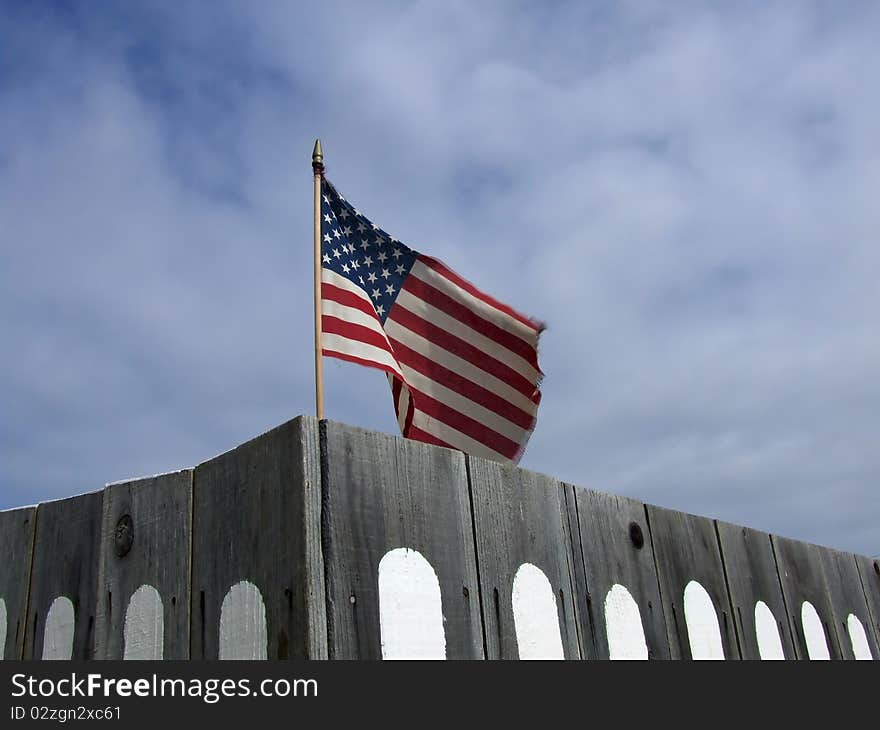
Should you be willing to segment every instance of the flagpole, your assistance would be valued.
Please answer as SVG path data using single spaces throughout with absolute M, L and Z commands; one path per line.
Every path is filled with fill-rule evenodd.
M 315 333 L 315 373 L 316 415 L 319 420 L 324 418 L 322 359 L 321 338 L 322 329 L 321 314 L 321 270 L 322 266 L 321 255 L 321 184 L 324 172 L 323 155 L 320 139 L 316 139 L 312 156 L 312 164 L 314 176 L 314 303 Z

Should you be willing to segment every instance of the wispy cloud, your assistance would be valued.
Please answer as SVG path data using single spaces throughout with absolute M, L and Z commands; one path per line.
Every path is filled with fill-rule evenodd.
M 880 65 L 880 14 L 873 4 L 741 3 L 721 8 L 700 3 L 418 3 L 414 4 L 186 3 L 67 4 L 33 3 L 3 5 L 0 42 L 0 312 L 6 355 L 0 362 L 1 508 L 99 487 L 104 481 L 193 464 L 312 407 L 309 154 L 315 135 L 324 140 L 329 176 L 350 199 L 399 239 L 442 259 L 493 293 L 550 324 L 542 342 L 545 400 L 523 466 L 583 484 L 863 553 L 880 552 L 880 461 L 875 444 L 880 410 L 880 297 L 877 290 L 880 170 L 880 108 L 868 71 Z M 387 384 L 380 374 L 327 360 L 328 415 L 335 419 L 395 432 Z

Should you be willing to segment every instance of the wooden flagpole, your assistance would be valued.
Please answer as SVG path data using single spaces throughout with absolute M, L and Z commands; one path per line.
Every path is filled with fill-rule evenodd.
M 312 163 L 314 178 L 314 307 L 315 329 L 315 377 L 316 399 L 316 415 L 319 420 L 324 418 L 322 358 L 321 337 L 322 332 L 321 313 L 321 270 L 322 266 L 321 253 L 321 185 L 324 173 L 323 154 L 320 139 L 317 139 L 313 150 Z

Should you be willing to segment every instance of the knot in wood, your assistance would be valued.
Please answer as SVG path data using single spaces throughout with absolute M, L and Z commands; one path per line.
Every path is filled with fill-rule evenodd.
M 121 558 L 128 554 L 133 544 L 133 521 L 129 514 L 124 514 L 118 521 L 114 530 L 114 543 L 116 555 Z
M 644 536 L 641 528 L 639 524 L 635 522 L 631 522 L 629 526 L 629 535 L 632 543 L 636 549 L 641 549 L 644 544 Z

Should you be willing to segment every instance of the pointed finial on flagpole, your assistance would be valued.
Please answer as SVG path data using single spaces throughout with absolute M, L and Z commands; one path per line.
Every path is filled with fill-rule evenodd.
M 322 145 L 320 139 L 316 139 L 315 145 L 313 150 L 312 159 L 313 170 L 315 174 L 323 174 L 324 170 Z

